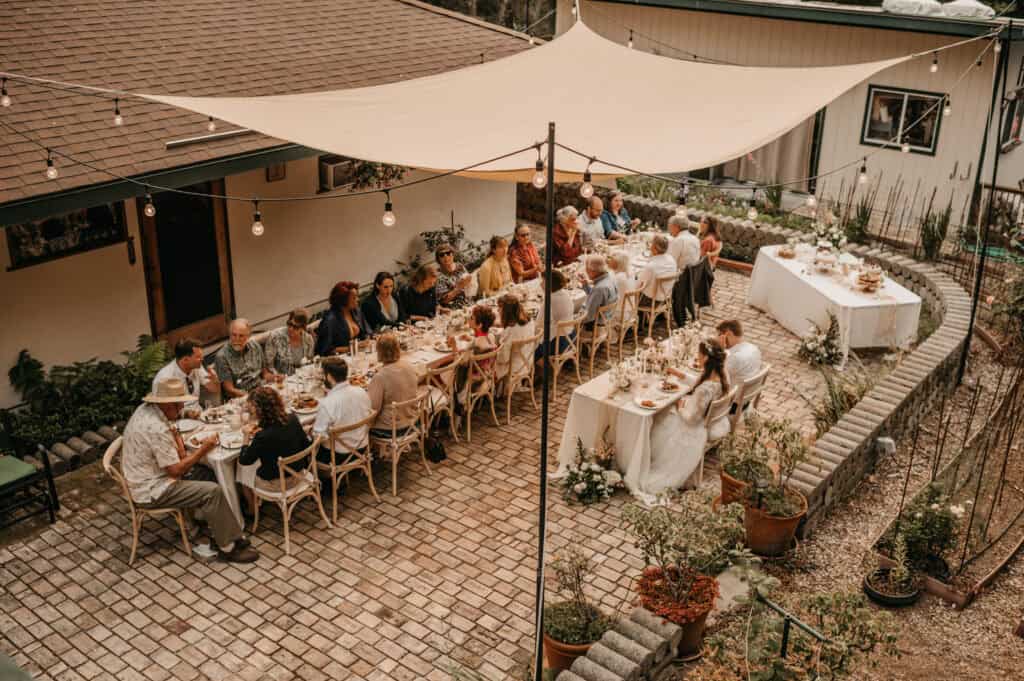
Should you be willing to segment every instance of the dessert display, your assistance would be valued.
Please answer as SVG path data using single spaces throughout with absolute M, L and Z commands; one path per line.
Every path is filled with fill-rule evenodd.
M 796 250 L 794 244 L 788 244 L 783 245 L 778 249 L 777 253 L 780 258 L 788 259 L 792 259 L 796 257 Z
M 867 293 L 872 293 L 878 290 L 882 286 L 883 280 L 883 274 L 880 267 L 873 265 L 868 265 L 863 268 L 856 278 L 856 287 L 860 290 Z
M 835 271 L 838 263 L 838 258 L 830 246 L 824 246 L 820 244 L 814 256 L 814 266 L 818 271 L 828 273 Z

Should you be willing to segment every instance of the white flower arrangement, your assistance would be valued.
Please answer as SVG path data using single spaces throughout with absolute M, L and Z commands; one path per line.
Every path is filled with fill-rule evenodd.
M 835 223 L 829 224 L 822 222 L 818 222 L 815 226 L 814 234 L 819 248 L 829 248 L 838 250 L 846 246 L 848 241 L 845 232 L 841 226 Z
M 625 486 L 621 475 L 610 467 L 614 462 L 614 450 L 602 436 L 602 443 L 594 450 L 586 450 L 581 439 L 577 437 L 577 454 L 575 462 L 568 467 L 566 476 L 562 480 L 563 496 L 569 501 L 577 501 L 585 505 L 609 499 L 615 489 Z
M 827 329 L 823 329 L 813 322 L 807 333 L 803 337 L 798 352 L 798 356 L 810 364 L 832 366 L 839 364 L 842 360 L 843 353 L 839 345 L 839 328 L 837 316 L 829 312 L 829 325 Z

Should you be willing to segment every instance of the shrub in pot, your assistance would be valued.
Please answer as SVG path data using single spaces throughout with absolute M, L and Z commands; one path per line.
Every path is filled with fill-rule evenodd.
M 902 534 L 897 534 L 893 546 L 892 566 L 884 567 L 876 565 L 865 575 L 862 585 L 865 594 L 873 601 L 882 605 L 897 607 L 910 605 L 917 601 L 920 595 L 920 581 L 909 565 L 907 557 L 907 546 Z
M 611 627 L 613 620 L 590 601 L 583 589 L 593 571 L 593 566 L 588 556 L 574 546 L 570 546 L 551 560 L 550 567 L 555 577 L 558 590 L 567 599 L 544 605 L 544 629 L 543 644 L 549 668 L 557 671 L 568 669 L 576 658 L 585 655 L 591 646 Z
M 896 539 L 901 535 L 906 545 L 906 560 L 912 568 L 944 581 L 949 580 L 950 572 L 945 556 L 957 545 L 960 522 L 971 502 L 967 501 L 962 505 L 952 504 L 946 495 L 942 486 L 932 482 L 904 509 L 896 525 L 883 539 L 880 547 L 895 560 Z
M 624 523 L 644 557 L 647 566 L 636 585 L 643 608 L 684 628 L 678 654 L 685 657 L 697 654 L 701 649 L 706 618 L 714 606 L 719 590 L 716 576 L 732 562 L 741 562 L 750 557 L 742 548 L 743 530 L 741 521 L 742 510 L 736 503 L 725 506 L 719 511 L 712 510 L 708 496 L 695 490 L 680 495 L 676 506 L 658 506 L 651 508 L 635 504 L 626 507 L 622 515 Z
M 789 480 L 798 465 L 810 459 L 811 449 L 799 431 L 787 420 L 764 419 L 759 430 L 759 436 L 773 455 L 778 469 L 768 477 L 762 478 L 746 488 L 745 528 L 747 546 L 756 554 L 764 556 L 780 556 L 790 549 L 799 523 L 807 513 L 807 499 L 798 491 L 789 486 Z
M 726 505 L 744 499 L 746 488 L 758 480 L 771 476 L 768 442 L 762 436 L 763 420 L 756 415 L 747 418 L 744 423 L 744 427 L 733 432 L 718 446 L 717 451 L 720 462 L 721 496 L 721 504 Z

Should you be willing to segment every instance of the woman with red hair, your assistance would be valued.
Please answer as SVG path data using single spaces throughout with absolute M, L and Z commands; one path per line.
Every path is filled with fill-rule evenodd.
M 316 355 L 325 356 L 347 352 L 351 341 L 369 338 L 372 333 L 360 309 L 358 298 L 358 285 L 353 282 L 344 281 L 336 283 L 329 295 L 329 308 L 318 326 L 315 350 Z

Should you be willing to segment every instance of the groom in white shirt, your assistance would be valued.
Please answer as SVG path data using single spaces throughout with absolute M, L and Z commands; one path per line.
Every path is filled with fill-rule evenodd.
M 727 350 L 727 355 L 725 367 L 730 385 L 738 386 L 755 376 L 762 368 L 762 356 L 760 350 L 753 344 L 744 340 L 742 324 L 737 320 L 725 320 L 718 324 L 717 328 L 719 341 Z

